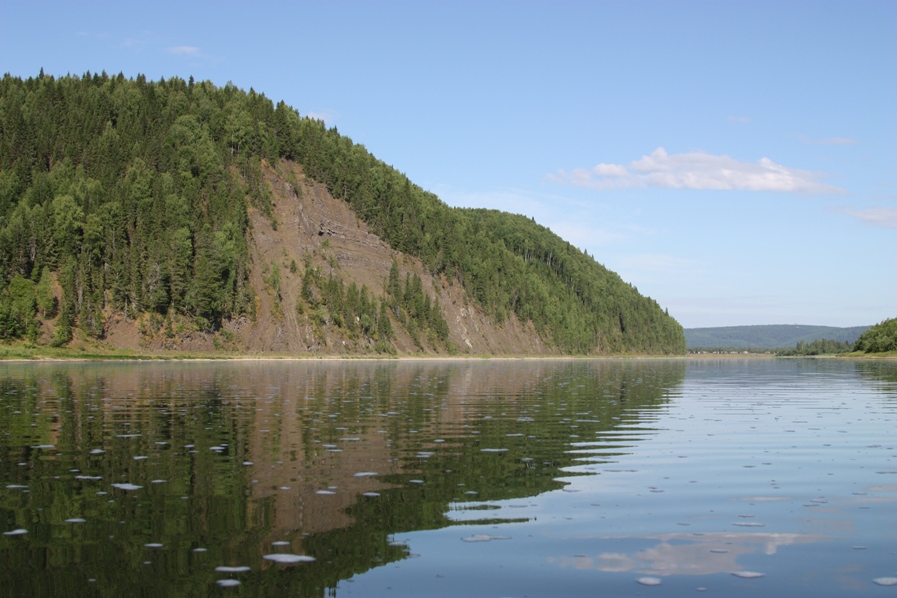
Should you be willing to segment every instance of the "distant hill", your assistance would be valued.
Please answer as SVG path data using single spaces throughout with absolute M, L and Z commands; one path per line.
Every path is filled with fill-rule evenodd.
M 745 326 L 694 328 L 684 330 L 687 348 L 748 348 L 773 349 L 794 347 L 800 341 L 808 343 L 818 339 L 828 339 L 852 343 L 870 326 L 844 327 L 817 326 L 807 325 L 755 325 Z

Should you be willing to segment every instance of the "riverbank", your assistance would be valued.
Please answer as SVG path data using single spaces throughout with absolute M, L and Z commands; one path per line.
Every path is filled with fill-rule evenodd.
M 322 354 L 309 353 L 299 354 L 227 352 L 210 353 L 175 351 L 138 351 L 105 347 L 101 345 L 57 348 L 22 344 L 0 344 L 0 361 L 22 361 L 26 362 L 45 361 L 316 361 L 387 360 L 464 360 L 479 359 L 502 360 L 555 360 L 578 359 L 683 359 L 697 361 L 720 360 L 763 360 L 777 358 L 774 353 L 698 353 L 682 355 L 616 354 L 590 355 L 479 354 L 450 355 L 438 354 Z M 854 353 L 835 355 L 814 356 L 811 358 L 834 359 L 897 359 L 897 352 L 876 354 Z

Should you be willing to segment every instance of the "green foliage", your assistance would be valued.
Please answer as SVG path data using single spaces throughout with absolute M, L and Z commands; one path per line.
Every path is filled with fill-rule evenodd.
M 297 304 L 297 311 L 300 315 L 304 313 L 302 300 L 311 306 L 310 317 L 318 326 L 330 326 L 342 330 L 351 339 L 371 339 L 388 345 L 393 336 L 390 320 L 383 301 L 373 297 L 365 284 L 359 289 L 353 281 L 347 288 L 343 281 L 331 272 L 327 277 L 323 276 L 318 268 L 311 266 L 310 261 L 306 266 L 302 280 L 302 291 L 300 300 Z
M 854 350 L 869 353 L 874 353 L 892 351 L 897 351 L 897 318 L 892 318 L 883 321 L 871 327 L 859 337 L 854 346 Z
M 171 310 L 201 319 L 216 329 L 222 318 L 247 312 L 252 294 L 247 284 L 246 204 L 264 204 L 267 197 L 260 173 L 259 157 L 268 157 L 271 147 L 258 139 L 265 134 L 253 112 L 257 107 L 246 94 L 205 83 L 189 86 L 179 78 L 153 83 L 104 75 L 23 80 L 6 75 L 0 82 L 0 244 L 0 280 L 8 282 L 18 275 L 40 281 L 37 296 L 42 317 L 58 317 L 56 343 L 70 336 L 70 327 L 79 326 L 92 336 L 102 336 L 102 310 L 119 308 L 133 318 L 144 312 L 164 314 Z M 64 295 L 58 311 L 53 308 L 47 275 L 57 271 Z M 225 123 L 246 117 L 251 120 L 232 149 Z M 62 268 L 68 268 L 69 287 L 62 283 Z M 261 151 L 252 155 L 242 151 L 248 145 Z
M 57 310 L 57 301 L 52 291 L 52 277 L 48 267 L 44 266 L 41 272 L 40 278 L 35 288 L 35 292 L 38 309 L 45 318 L 51 318 L 55 317 Z
M 789 349 L 778 352 L 777 355 L 782 356 L 810 356 L 845 353 L 851 351 L 853 345 L 850 343 L 829 339 L 818 339 L 807 343 L 803 341 L 799 341 L 793 349 Z
M 421 347 L 420 333 L 425 332 L 432 335 L 433 339 L 444 343 L 448 340 L 449 332 L 448 324 L 445 320 L 437 297 L 432 303 L 429 296 L 424 292 L 422 280 L 419 275 L 407 273 L 405 279 L 404 286 L 400 281 L 399 271 L 397 263 L 393 262 L 386 282 L 385 289 L 389 298 L 390 307 L 397 320 L 405 327 L 415 344 Z M 385 304 L 383 310 L 385 315 Z
M 4 339 L 17 338 L 25 336 L 33 342 L 37 336 L 39 324 L 36 318 L 37 310 L 37 303 L 35 293 L 35 286 L 33 282 L 20 276 L 16 276 L 0 294 L 0 338 Z

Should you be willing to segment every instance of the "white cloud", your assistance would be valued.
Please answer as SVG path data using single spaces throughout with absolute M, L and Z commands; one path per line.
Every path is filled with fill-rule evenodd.
M 674 273 L 680 273 L 691 268 L 694 264 L 693 261 L 664 254 L 636 254 L 621 257 L 618 261 L 619 265 L 628 270 L 635 270 L 659 272 Z
M 320 120 L 324 122 L 328 126 L 332 124 L 337 118 L 338 114 L 333 110 L 329 109 L 318 111 L 311 111 L 305 115 L 312 119 L 316 120 Z
M 872 226 L 897 229 L 897 208 L 870 208 L 857 210 L 841 209 L 837 211 L 858 219 L 867 224 Z
M 801 135 L 799 136 L 800 140 L 807 144 L 816 145 L 853 145 L 858 143 L 858 140 L 844 137 L 835 137 L 820 139 L 816 139 Z
M 602 163 L 591 169 L 578 168 L 569 172 L 561 170 L 548 176 L 548 180 L 596 189 L 638 188 L 645 187 L 688 189 L 768 191 L 816 194 L 847 193 L 843 188 L 820 182 L 825 174 L 780 165 L 765 157 L 754 163 L 739 161 L 724 155 L 718 156 L 699 151 L 679 154 L 668 154 L 661 146 L 649 155 L 625 165 Z
M 178 46 L 174 47 L 168 48 L 168 52 L 172 54 L 188 56 L 197 57 L 201 56 L 200 52 L 200 48 L 192 46 Z

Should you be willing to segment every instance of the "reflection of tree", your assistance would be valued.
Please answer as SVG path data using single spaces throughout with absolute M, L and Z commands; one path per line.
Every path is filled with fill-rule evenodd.
M 218 576 L 211 571 L 216 565 L 248 565 L 254 569 L 241 580 L 257 593 L 287 592 L 322 596 L 339 581 L 407 555 L 407 548 L 388 543 L 394 533 L 451 526 L 450 505 L 528 497 L 559 488 L 579 456 L 574 443 L 599 439 L 619 425 L 644 421 L 653 409 L 663 405 L 684 377 L 684 361 L 494 361 L 485 362 L 245 363 L 2 365 L 0 391 L 6 402 L 0 412 L 0 474 L 4 483 L 28 485 L 29 493 L 4 489 L 0 521 L 30 530 L 17 544 L 0 537 L 4 589 L 23 595 L 86 593 L 82 580 L 96 578 L 89 592 L 104 595 L 158 594 L 204 595 Z M 292 542 L 287 550 L 316 556 L 318 561 L 289 569 L 261 560 L 276 539 Z M 110 484 L 125 481 L 144 487 L 131 494 L 111 489 Z M 70 517 L 84 517 L 88 522 L 77 528 L 63 522 Z M 147 556 L 145 543 L 160 542 L 165 548 Z M 316 491 L 336 485 L 335 495 L 318 495 Z M 53 443 L 53 452 L 28 448 Z M 378 472 L 376 477 L 355 477 L 361 471 Z M 209 551 L 198 556 L 190 551 L 199 545 Z M 374 490 L 379 497 L 360 496 Z
M 892 398 L 897 398 L 897 361 L 891 360 L 859 360 L 855 362 L 856 371 L 860 378 L 872 386 L 879 392 Z

